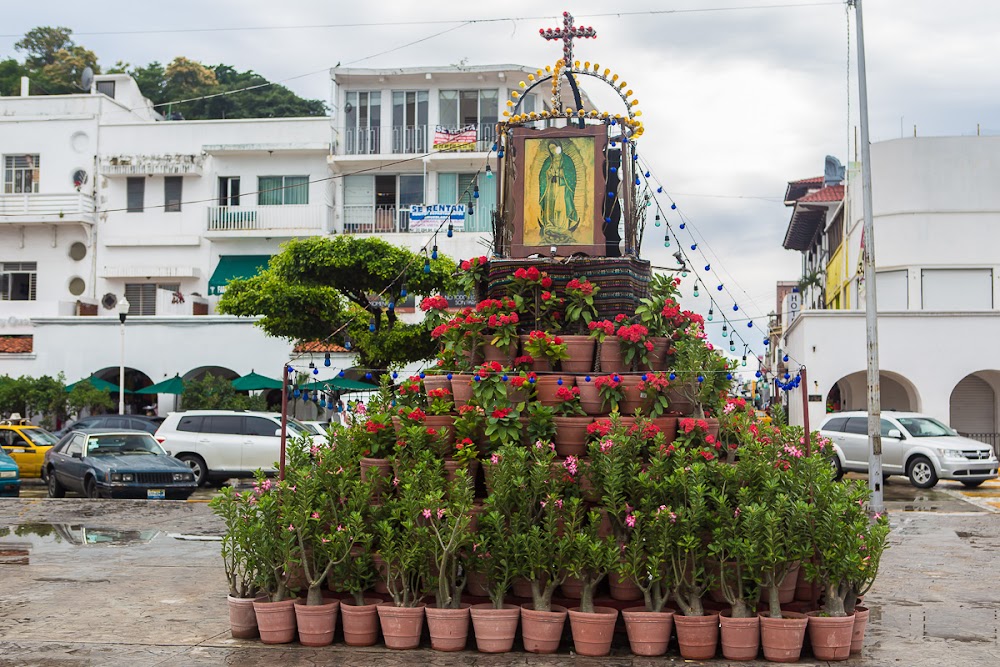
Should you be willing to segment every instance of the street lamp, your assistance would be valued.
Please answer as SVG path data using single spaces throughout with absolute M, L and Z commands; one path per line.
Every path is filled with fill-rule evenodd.
M 119 301 L 117 305 L 117 310 L 120 321 L 120 328 L 121 348 L 119 374 L 119 414 L 125 414 L 124 392 L 125 370 L 125 323 L 128 312 L 130 308 L 130 303 L 124 295 Z

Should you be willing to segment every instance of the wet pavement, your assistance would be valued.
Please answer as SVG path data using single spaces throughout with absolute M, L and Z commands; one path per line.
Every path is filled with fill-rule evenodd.
M 167 665 L 306 665 L 325 664 L 380 665 L 424 664 L 439 665 L 622 665 L 685 664 L 673 648 L 665 659 L 632 658 L 620 637 L 612 656 L 600 659 L 576 658 L 569 653 L 570 641 L 558 656 L 537 656 L 519 653 L 493 657 L 472 652 L 441 654 L 428 650 L 393 652 L 383 648 L 349 649 L 342 644 L 312 650 L 295 644 L 277 647 L 229 638 L 224 576 L 218 551 L 221 524 L 202 502 L 93 501 L 82 499 L 23 499 L 0 500 L 0 666 Z M 879 579 L 865 600 L 872 613 L 864 653 L 844 665 L 896 665 L 917 667 L 995 664 L 1000 657 L 999 627 L 1000 591 L 995 583 L 1000 566 L 1000 516 L 953 495 L 947 487 L 921 492 L 895 479 L 886 489 L 893 529 Z M 800 665 L 823 664 L 806 657 Z M 726 660 L 692 664 L 725 665 Z

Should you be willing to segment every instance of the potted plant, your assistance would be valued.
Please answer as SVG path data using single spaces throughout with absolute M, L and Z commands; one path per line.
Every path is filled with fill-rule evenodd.
M 388 478 L 391 474 L 391 465 L 388 459 L 394 448 L 396 436 L 392 421 L 391 407 L 394 397 L 389 376 L 384 374 L 380 381 L 380 391 L 372 400 L 369 408 L 359 407 L 354 418 L 346 430 L 346 437 L 351 441 L 353 448 L 361 454 L 360 463 L 361 476 L 363 480 Z M 374 492 L 379 493 L 384 490 L 384 483 L 376 480 Z
M 550 290 L 554 283 L 547 273 L 540 271 L 536 266 L 518 268 L 514 273 L 508 292 L 515 301 L 518 311 L 530 319 L 531 327 L 538 330 L 543 323 L 543 308 L 541 302 L 541 294 L 543 290 Z
M 433 428 L 440 434 L 448 447 L 454 442 L 454 424 L 455 418 L 454 413 L 455 405 L 451 391 L 442 387 L 426 391 L 427 398 L 426 415 L 425 423 L 428 427 Z
M 593 369 L 596 340 L 589 335 L 589 324 L 597 318 L 597 312 L 594 300 L 600 289 L 585 277 L 581 279 L 573 278 L 567 283 L 565 289 L 565 325 L 567 334 L 562 337 L 567 346 L 568 358 L 562 362 L 562 370 L 571 373 L 586 373 Z
M 378 620 L 377 605 L 383 601 L 378 598 L 365 596 L 365 592 L 371 588 L 375 581 L 376 576 L 374 563 L 371 552 L 372 537 L 369 533 L 365 542 L 356 546 L 350 557 L 334 568 L 329 577 L 330 587 L 334 590 L 348 593 L 349 597 L 341 600 L 340 613 L 345 644 L 352 646 L 370 646 L 376 643 L 378 636 Z M 366 519 L 370 526 L 380 518 L 371 511 Z
M 523 340 L 523 349 L 526 354 L 531 356 L 534 360 L 533 367 L 534 371 L 553 371 L 559 363 L 568 358 L 567 348 L 566 344 L 560 336 L 553 335 L 541 330 L 533 330 Z M 563 379 L 570 376 L 558 376 Z M 543 380 L 549 376 L 543 376 Z
M 530 582 L 532 602 L 521 606 L 521 613 L 523 621 L 522 636 L 525 650 L 532 653 L 553 653 L 558 649 L 567 614 L 567 608 L 552 604 L 552 597 L 556 588 L 565 580 L 570 539 L 563 530 L 564 516 L 564 499 L 558 494 L 552 493 L 539 502 L 537 508 L 523 507 L 511 538 L 517 542 L 520 563 L 519 570 Z M 531 465 L 551 475 L 551 454 L 538 457 Z
M 515 575 L 516 547 L 510 535 L 506 516 L 498 509 L 500 495 L 487 497 L 485 513 L 481 515 L 470 559 L 470 569 L 483 576 L 490 599 L 489 603 L 473 605 L 470 610 L 476 638 L 477 649 L 484 653 L 505 653 L 512 649 L 520 616 L 520 606 L 505 603 L 504 599 Z
M 503 299 L 489 299 L 479 302 L 476 309 L 480 316 L 486 318 L 486 328 L 484 333 L 488 341 L 484 347 L 484 357 L 487 362 L 496 361 L 506 366 L 510 366 L 517 354 L 518 340 L 518 326 L 520 318 L 516 308 L 516 302 L 508 297 Z
M 509 443 L 519 443 L 521 438 L 521 426 L 518 413 L 512 408 L 501 408 L 497 407 L 486 415 L 485 435 L 488 438 L 493 451 Z
M 587 415 L 580 401 L 580 389 L 576 387 L 559 386 L 556 392 L 557 403 L 554 407 L 555 443 L 557 454 L 564 457 L 570 455 L 581 456 L 586 453 L 587 433 L 587 426 L 594 420 Z
M 474 405 L 463 405 L 458 408 L 458 415 L 455 419 L 454 424 L 455 437 L 456 441 L 470 440 L 480 445 L 489 445 L 485 433 L 485 411 L 481 407 Z
M 623 386 L 622 376 L 617 374 L 613 374 L 599 377 L 594 380 L 594 384 L 601 398 L 603 407 L 613 412 L 618 412 L 621 404 L 625 399 L 625 392 Z
M 637 370 L 649 370 L 649 354 L 653 348 L 653 344 L 648 338 L 649 330 L 643 325 L 638 323 L 626 324 L 620 325 L 617 329 L 616 334 L 622 354 L 622 359 L 626 369 Z
M 498 362 L 494 361 L 485 363 L 476 368 L 472 388 L 474 403 L 485 410 L 490 411 L 497 407 L 505 407 L 509 404 L 508 397 L 508 378 L 503 366 Z
M 589 335 L 595 340 L 597 347 L 597 370 L 604 373 L 620 373 L 625 371 L 626 367 L 622 358 L 621 351 L 618 339 L 614 336 L 616 328 L 616 322 L 624 321 L 626 317 L 624 314 L 618 314 L 614 321 L 608 320 L 592 320 L 588 325 Z
M 622 610 L 632 653 L 642 656 L 659 656 L 666 653 L 673 625 L 674 612 L 665 608 L 672 590 L 672 583 L 669 577 L 668 545 L 672 542 L 676 515 L 667 505 L 656 506 L 656 502 L 668 495 L 654 477 L 642 473 L 636 480 L 642 490 L 643 508 L 632 513 L 628 528 L 630 532 L 618 568 L 621 578 L 632 581 L 642 592 L 645 605 Z
M 454 447 L 449 456 L 444 462 L 444 467 L 446 474 L 446 479 L 449 483 L 457 479 L 459 471 L 464 471 L 469 484 L 474 484 L 479 468 L 479 453 L 475 442 L 468 436 L 454 443 Z
M 568 537 L 566 567 L 569 575 L 577 579 L 581 585 L 580 606 L 568 610 L 575 649 L 578 654 L 585 656 L 603 656 L 609 653 L 618 614 L 617 608 L 594 606 L 594 589 L 618 565 L 619 549 L 614 537 L 600 535 L 601 514 L 596 511 L 585 512 L 580 499 L 571 498 L 565 501 L 565 532 Z
M 671 441 L 676 434 L 677 420 L 676 416 L 668 416 L 666 412 L 670 409 L 669 398 L 670 381 L 667 374 L 663 372 L 650 372 L 643 375 L 637 386 L 643 401 L 643 406 L 649 416 L 661 431 L 665 433 L 667 441 Z
M 716 417 L 723 409 L 732 384 L 731 375 L 735 363 L 728 359 L 699 337 L 700 329 L 692 328 L 677 341 L 676 348 L 677 381 L 673 384 L 680 394 L 677 399 L 687 399 L 693 417 L 701 419 L 709 419 L 713 436 L 719 436 L 719 423 Z
M 257 586 L 266 596 L 266 601 L 255 600 L 253 604 L 261 640 L 265 643 L 290 643 L 294 638 L 296 629 L 294 603 L 289 587 L 297 546 L 294 524 L 289 522 L 284 497 L 290 493 L 286 482 L 274 482 L 258 470 L 255 476 L 253 495 L 249 501 L 255 509 L 254 515 L 248 522 L 250 533 L 247 538 L 252 545 L 258 561 Z
M 448 311 L 450 305 L 446 297 L 439 294 L 423 297 L 420 301 L 420 308 L 424 314 L 424 322 L 427 330 L 433 331 L 437 327 L 450 319 Z
M 649 287 L 650 297 L 641 299 L 636 311 L 636 315 L 641 323 L 647 327 L 653 346 L 649 353 L 650 366 L 654 370 L 666 370 L 669 364 L 671 343 L 674 330 L 682 324 L 681 312 L 676 300 L 678 296 L 678 286 L 681 282 L 680 278 L 672 278 L 663 274 L 654 274 Z
M 250 522 L 255 519 L 255 509 L 251 500 L 256 500 L 251 492 L 239 493 L 230 486 L 223 486 L 217 496 L 209 502 L 213 512 L 222 519 L 226 527 L 221 543 L 221 552 L 229 590 L 227 598 L 232 638 L 241 639 L 259 637 L 257 622 L 253 606 L 254 600 L 260 599 L 256 581 L 258 577 L 258 564 L 254 546 L 250 538 L 252 533 Z
M 488 276 L 488 258 L 485 256 L 477 256 L 467 260 L 461 261 L 458 266 L 459 270 L 456 279 L 459 287 L 463 293 L 469 296 L 474 297 L 479 301 L 485 283 Z

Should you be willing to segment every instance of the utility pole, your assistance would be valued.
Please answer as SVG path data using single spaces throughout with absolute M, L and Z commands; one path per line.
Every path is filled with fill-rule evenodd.
M 862 0 L 849 0 L 856 10 L 856 21 L 858 53 L 859 109 L 860 114 L 862 178 L 864 219 L 864 245 L 863 250 L 865 290 L 867 367 L 867 394 L 869 461 L 868 477 L 871 493 L 871 510 L 876 513 L 884 512 L 882 461 L 882 445 L 880 423 L 880 392 L 875 261 L 875 240 L 873 228 L 871 160 L 868 120 L 868 106 L 862 10 Z

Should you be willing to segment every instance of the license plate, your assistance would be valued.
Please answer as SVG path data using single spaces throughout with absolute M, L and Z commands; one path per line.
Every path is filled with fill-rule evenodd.
M 165 489 L 147 489 L 147 499 L 165 499 Z

